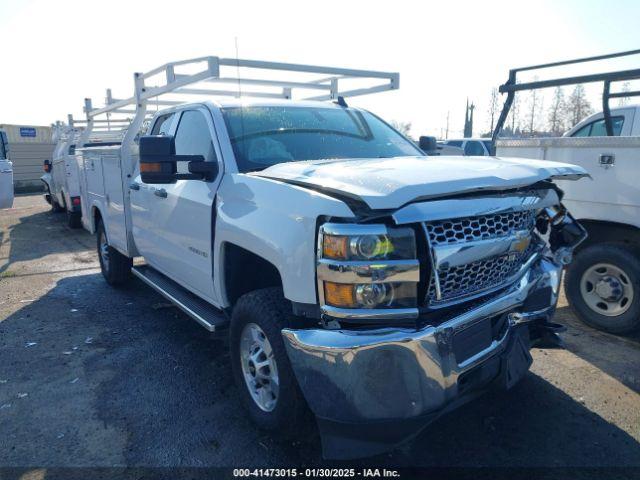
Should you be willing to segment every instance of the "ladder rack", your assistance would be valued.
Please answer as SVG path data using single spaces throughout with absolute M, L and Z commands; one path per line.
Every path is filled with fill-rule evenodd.
M 155 113 L 150 107 L 179 105 L 187 102 L 186 96 L 223 96 L 239 98 L 247 97 L 325 101 L 346 97 L 353 97 L 399 89 L 399 73 L 241 59 L 222 58 L 214 56 L 208 56 L 167 63 L 144 73 L 134 73 L 134 96 L 122 99 L 113 98 L 110 88 L 106 92 L 105 106 L 93 108 L 91 99 L 85 99 L 86 125 L 77 144 L 85 145 L 97 137 L 101 141 L 118 141 L 127 146 L 122 152 L 124 168 L 130 173 L 133 167 L 130 148 L 138 134 Z

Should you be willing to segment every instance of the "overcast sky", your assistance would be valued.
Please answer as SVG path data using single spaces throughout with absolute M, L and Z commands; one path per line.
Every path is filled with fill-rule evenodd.
M 400 72 L 401 90 L 357 98 L 350 103 L 370 109 L 386 119 L 413 123 L 412 135 L 441 135 L 450 111 L 450 136 L 461 135 L 466 97 L 477 103 L 475 134 L 486 128 L 488 103 L 491 89 L 506 81 L 509 68 L 577 57 L 640 48 L 640 4 L 637 0 L 497 1 L 362 2 L 349 0 L 315 2 L 293 1 L 170 1 L 38 1 L 1 0 L 0 5 L 0 30 L 2 37 L 0 72 L 0 123 L 47 125 L 71 113 L 81 118 L 83 97 L 93 97 L 95 105 L 102 103 L 106 86 L 119 98 L 132 95 L 132 72 L 145 71 L 169 61 L 208 55 L 235 57 L 235 41 L 237 37 L 240 58 L 269 60 Z M 601 69 L 638 68 L 640 55 L 631 62 L 610 63 Z

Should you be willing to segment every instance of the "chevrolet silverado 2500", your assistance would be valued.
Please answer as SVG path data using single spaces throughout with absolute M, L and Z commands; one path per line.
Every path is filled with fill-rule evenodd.
M 568 164 L 477 157 L 427 157 L 413 143 L 370 112 L 347 106 L 342 96 L 397 88 L 397 74 L 208 57 L 201 73 L 177 75 L 178 62 L 135 77 L 135 96 L 88 111 L 88 129 L 97 116 L 136 107 L 136 115 L 120 146 L 79 148 L 84 171 L 83 222 L 96 236 L 101 269 L 108 283 L 119 286 L 133 273 L 210 330 L 228 332 L 234 376 L 249 415 L 260 427 L 289 435 L 300 429 L 300 420 L 309 409 L 317 418 L 326 457 L 343 458 L 382 452 L 416 434 L 437 417 L 491 387 L 509 388 L 525 374 L 531 364 L 530 345 L 553 338 L 559 327 L 551 322 L 556 304 L 562 267 L 585 234 L 561 203 L 562 194 L 552 180 L 581 178 L 585 170 Z M 179 104 L 153 114 L 146 135 L 134 141 L 147 118 L 146 102 L 166 92 L 207 92 L 186 85 L 198 81 L 223 83 L 222 66 L 327 74 L 330 78 L 304 83 L 286 78 L 277 94 L 263 92 L 264 100 L 236 99 Z M 386 82 L 343 92 L 337 86 L 349 76 Z M 315 99 L 339 98 L 336 103 L 290 99 L 292 89 L 316 89 Z M 246 85 L 278 86 L 271 76 L 263 81 L 252 77 Z M 148 77 L 161 73 L 165 85 L 146 87 Z M 144 257 L 145 264 L 132 267 L 133 257 Z

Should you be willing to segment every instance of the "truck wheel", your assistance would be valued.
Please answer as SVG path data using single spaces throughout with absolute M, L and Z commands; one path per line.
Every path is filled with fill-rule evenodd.
M 590 246 L 579 252 L 568 269 L 565 281 L 565 291 L 571 306 L 581 320 L 595 328 L 616 334 L 628 333 L 640 327 L 640 261 L 637 256 L 624 246 L 610 243 Z
M 51 207 L 52 212 L 57 213 L 61 213 L 64 209 L 58 202 L 56 199 L 55 195 L 51 194 Z
M 243 402 L 252 420 L 261 428 L 276 432 L 287 439 L 296 436 L 304 423 L 307 407 L 296 380 L 287 356 L 281 330 L 286 327 L 291 313 L 290 306 L 279 288 L 268 288 L 251 292 L 242 296 L 233 309 L 230 333 L 230 347 L 234 379 Z
M 100 219 L 98 223 L 96 232 L 97 240 L 97 247 L 101 271 L 108 284 L 115 286 L 121 285 L 129 279 L 133 263 L 131 258 L 126 257 L 109 245 L 103 223 Z
M 67 209 L 67 223 L 70 228 L 75 229 L 79 228 L 82 226 L 81 219 L 81 213 L 79 212 L 69 212 Z

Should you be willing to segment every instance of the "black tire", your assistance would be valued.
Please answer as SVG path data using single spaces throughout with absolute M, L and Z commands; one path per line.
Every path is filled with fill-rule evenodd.
M 626 334 L 640 328 L 640 260 L 635 253 L 623 245 L 612 243 L 603 243 L 590 246 L 578 252 L 567 270 L 565 278 L 565 292 L 572 309 L 583 322 L 595 328 L 614 334 Z M 633 297 L 624 312 L 614 316 L 603 315 L 591 308 L 585 300 L 581 288 L 581 283 L 586 272 L 592 267 L 600 263 L 609 264 L 623 271 L 626 278 L 627 289 L 631 288 L 633 292 Z
M 243 402 L 252 421 L 263 429 L 276 433 L 283 438 L 290 439 L 302 434 L 310 422 L 308 408 L 297 383 L 289 361 L 281 331 L 287 325 L 292 314 L 290 304 L 284 297 L 280 288 L 266 288 L 243 295 L 238 301 L 233 310 L 230 333 L 230 347 L 233 376 Z M 253 399 L 243 373 L 240 353 L 241 335 L 247 324 L 257 324 L 263 332 L 271 345 L 277 367 L 279 390 L 275 408 L 268 412 L 261 409 Z
M 103 222 L 99 220 L 96 228 L 97 250 L 102 274 L 109 285 L 116 286 L 124 284 L 130 277 L 133 263 L 132 259 L 123 255 L 112 247 L 108 245 L 108 241 L 104 227 Z
M 51 209 L 53 213 L 59 213 L 65 210 L 57 201 L 55 195 L 51 194 L 51 200 L 50 205 L 51 203 Z
M 79 228 L 82 226 L 81 217 L 81 212 L 69 212 L 67 209 L 67 223 L 70 228 L 75 229 Z

